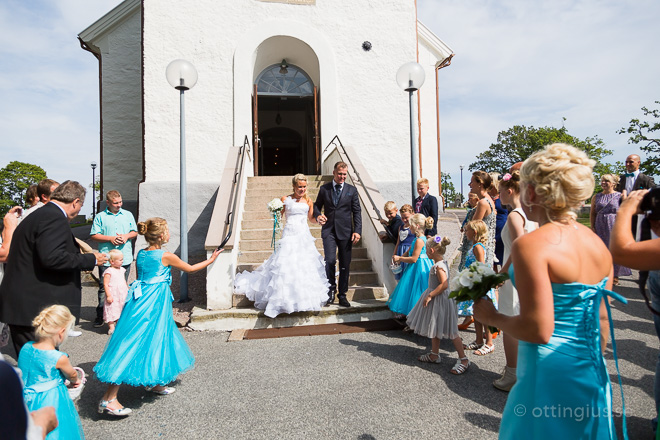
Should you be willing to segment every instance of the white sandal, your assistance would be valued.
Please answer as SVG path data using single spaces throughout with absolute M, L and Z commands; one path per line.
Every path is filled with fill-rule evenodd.
M 145 390 L 159 395 L 167 395 L 172 394 L 177 390 L 173 387 L 165 387 L 159 390 L 156 389 L 156 387 L 145 387 Z
M 473 354 L 481 356 L 484 356 L 491 353 L 495 350 L 494 344 L 489 346 L 490 345 L 484 344 L 483 346 L 473 352 Z
M 439 353 L 429 352 L 429 353 L 419 356 L 418 359 L 421 362 L 430 363 L 434 363 L 438 364 L 441 363 L 441 359 L 439 355 Z M 436 356 L 435 360 L 431 359 L 431 355 Z
M 463 357 L 465 358 L 459 358 L 456 363 L 452 368 L 450 372 L 455 375 L 461 375 L 465 373 L 468 369 L 471 364 L 467 357 Z M 467 366 L 462 363 L 463 359 L 468 361 Z
M 108 404 L 117 400 L 116 396 L 114 399 L 108 400 L 101 400 L 99 404 L 97 409 L 100 414 L 106 413 L 110 415 L 118 417 L 122 417 L 127 416 L 133 412 L 130 408 L 123 407 L 119 409 L 114 409 L 108 408 Z

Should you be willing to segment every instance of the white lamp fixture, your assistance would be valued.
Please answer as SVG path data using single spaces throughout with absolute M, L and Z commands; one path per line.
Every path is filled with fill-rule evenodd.
M 423 67 L 418 63 L 412 61 L 401 66 L 397 72 L 396 79 L 399 86 L 406 91 L 416 91 L 423 86 L 425 79 L 425 73 Z
M 188 61 L 182 59 L 178 59 L 169 63 L 166 69 L 166 78 L 170 85 L 176 89 L 181 90 L 187 90 L 195 86 L 198 79 L 198 74 L 196 68 Z

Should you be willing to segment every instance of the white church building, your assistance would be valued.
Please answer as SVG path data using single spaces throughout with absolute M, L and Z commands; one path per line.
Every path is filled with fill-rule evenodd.
M 349 177 L 360 190 L 364 221 L 363 242 L 385 292 L 392 283 L 383 252 L 377 233 L 382 230 L 372 206 L 387 200 L 410 204 L 410 119 L 408 93 L 400 89 L 395 79 L 399 66 L 415 60 L 425 68 L 426 82 L 415 97 L 415 126 L 420 159 L 419 174 L 430 180 L 430 193 L 440 194 L 439 74 L 451 61 L 454 52 L 417 19 L 416 0 L 125 0 L 79 34 L 80 45 L 98 59 L 100 104 L 100 163 L 102 192 L 116 188 L 123 196 L 125 207 L 137 214 L 140 221 L 155 216 L 167 218 L 172 234 L 169 250 L 179 248 L 179 92 L 166 81 L 165 69 L 172 60 L 184 59 L 195 65 L 199 78 L 197 84 L 185 93 L 189 254 L 202 255 L 214 249 L 233 228 L 226 250 L 207 273 L 208 309 L 232 308 L 231 281 L 246 248 L 241 244 L 250 191 L 247 180 L 253 176 L 289 176 L 301 172 L 311 176 L 330 173 L 335 160 L 350 160 Z

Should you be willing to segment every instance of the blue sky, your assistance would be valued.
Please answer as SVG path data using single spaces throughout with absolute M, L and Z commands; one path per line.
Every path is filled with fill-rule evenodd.
M 639 152 L 638 147 L 627 145 L 627 136 L 616 134 L 617 129 L 626 126 L 631 117 L 641 117 L 641 106 L 654 106 L 654 101 L 660 100 L 660 60 L 658 49 L 660 41 L 660 2 L 653 0 L 619 1 L 606 0 L 550 1 L 509 0 L 492 1 L 486 0 L 455 1 L 441 0 L 418 0 L 418 18 L 456 52 L 452 65 L 440 71 L 441 102 L 440 109 L 443 171 L 450 173 L 457 190 L 460 184 L 459 164 L 469 165 L 477 155 L 496 141 L 497 133 L 518 124 L 561 127 L 563 116 L 569 133 L 580 138 L 598 135 L 615 154 L 606 161 L 622 160 L 630 152 Z
M 459 184 L 459 164 L 468 165 L 495 140 L 498 132 L 517 124 L 560 127 L 564 116 L 570 133 L 581 138 L 598 135 L 615 154 L 610 161 L 621 160 L 629 152 L 637 152 L 636 147 L 628 146 L 626 136 L 616 134 L 617 129 L 626 125 L 630 118 L 641 116 L 640 108 L 660 99 L 660 59 L 658 55 L 660 4 L 657 0 L 614 1 L 608 0 L 547 0 L 543 2 L 524 0 L 418 0 L 418 18 L 454 49 L 456 55 L 451 66 L 440 71 L 442 169 L 450 173 L 457 188 Z M 90 163 L 99 159 L 98 61 L 79 47 L 76 35 L 118 4 L 119 0 L 2 0 L 0 8 L 0 168 L 14 159 L 39 165 L 55 180 L 75 179 L 88 186 L 92 179 Z M 91 198 L 81 212 L 91 213 Z M 426 87 L 433 87 L 432 81 L 427 79 Z M 392 81 L 398 66 L 393 66 Z

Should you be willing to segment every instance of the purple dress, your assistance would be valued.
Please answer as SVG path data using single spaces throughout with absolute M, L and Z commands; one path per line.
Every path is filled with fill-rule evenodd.
M 619 206 L 620 202 L 621 193 L 617 192 L 609 194 L 597 193 L 594 200 L 595 218 L 595 232 L 609 248 L 610 236 Z M 613 276 L 615 277 L 631 275 L 631 270 L 626 267 L 614 264 Z

